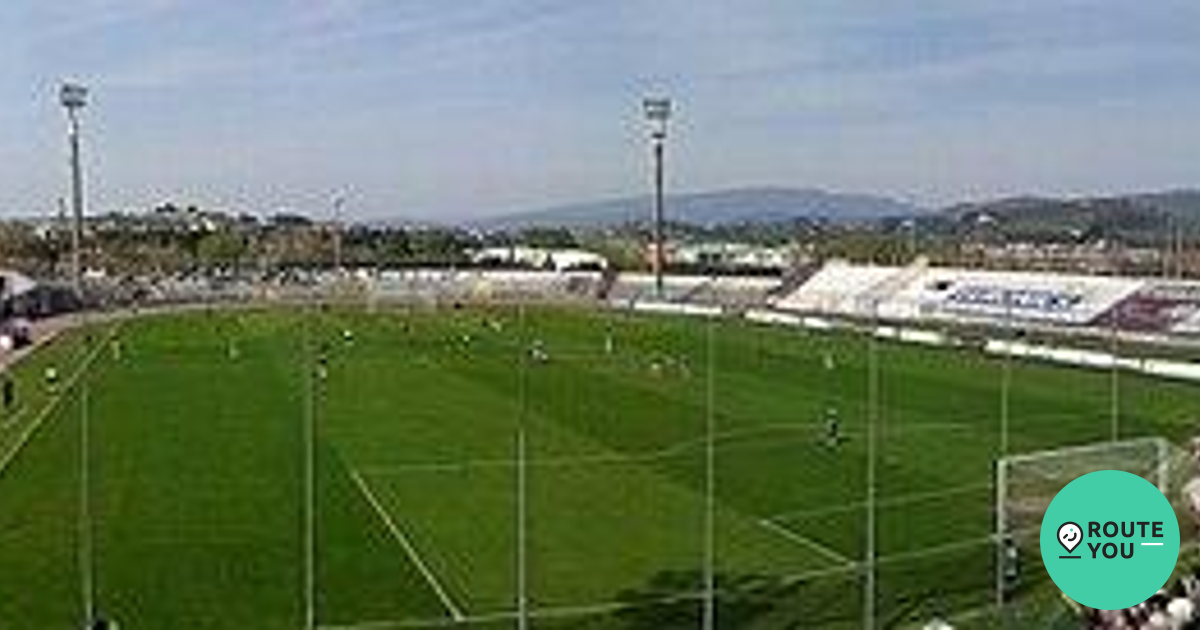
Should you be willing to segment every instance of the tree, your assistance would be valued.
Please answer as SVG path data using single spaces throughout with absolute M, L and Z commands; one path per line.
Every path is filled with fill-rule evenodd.
M 516 239 L 518 243 L 526 246 L 550 249 L 564 249 L 577 247 L 577 241 L 571 232 L 565 228 L 530 227 L 520 232 Z
M 196 245 L 196 256 L 200 264 L 205 267 L 211 269 L 215 267 L 236 268 L 240 263 L 247 249 L 246 239 L 240 234 L 228 229 L 224 229 L 209 233 L 201 237 Z

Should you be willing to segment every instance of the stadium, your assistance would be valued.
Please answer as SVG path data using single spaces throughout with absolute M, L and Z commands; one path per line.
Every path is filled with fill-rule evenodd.
M 1196 187 L 1200 2 L 651 2 L 310 0 L 242 3 L 188 0 L 9 1 L 0 18 L 0 630 L 1200 630 L 1200 188 Z
M 1200 282 L 939 267 L 920 261 L 896 268 L 833 261 L 791 279 L 666 275 L 660 297 L 652 275 L 595 271 L 416 270 L 336 275 L 314 283 L 249 287 L 205 299 L 79 311 L 33 321 L 33 345 L 9 354 L 11 390 L 0 429 L 0 617 L 20 628 L 75 627 L 82 614 L 103 615 L 128 628 L 686 628 L 714 619 L 718 627 L 1067 627 L 1088 613 L 1062 596 L 1044 574 L 1035 542 L 1041 511 L 1065 482 L 1092 470 L 1124 469 L 1152 480 L 1177 507 L 1181 524 L 1195 523 L 1183 486 L 1196 475 L 1189 449 L 1200 414 L 1200 366 L 1188 360 L 1200 338 Z M 1179 563 L 1179 580 L 1195 567 L 1190 546 Z

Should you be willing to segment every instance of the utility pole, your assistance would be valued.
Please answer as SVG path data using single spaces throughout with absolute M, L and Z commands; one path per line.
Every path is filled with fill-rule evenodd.
M 863 562 L 865 574 L 862 627 L 866 630 L 874 630 L 876 626 L 877 568 L 876 530 L 877 486 L 877 430 L 880 381 L 879 368 L 879 345 L 877 332 L 880 324 L 879 315 L 879 296 L 871 296 L 871 326 L 867 332 L 868 336 L 867 361 L 868 365 L 867 436 L 866 452 L 867 479 L 866 542 Z
M 705 421 L 705 496 L 704 547 L 705 551 L 704 582 L 703 630 L 714 630 L 716 626 L 716 559 L 715 538 L 716 504 L 716 453 L 715 436 L 716 432 L 715 389 L 715 320 L 709 319 L 706 323 L 706 344 Z

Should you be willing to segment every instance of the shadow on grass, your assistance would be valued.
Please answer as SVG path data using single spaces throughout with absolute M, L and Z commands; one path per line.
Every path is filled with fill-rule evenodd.
M 714 627 L 723 630 L 785 630 L 845 624 L 851 619 L 858 600 L 851 584 L 840 581 L 788 581 L 776 576 L 722 573 L 715 576 L 714 605 Z M 699 571 L 668 571 L 655 574 L 644 586 L 619 593 L 616 599 L 623 607 L 603 617 L 564 623 L 553 627 L 576 630 L 692 630 L 703 627 L 704 600 L 702 596 L 703 574 Z

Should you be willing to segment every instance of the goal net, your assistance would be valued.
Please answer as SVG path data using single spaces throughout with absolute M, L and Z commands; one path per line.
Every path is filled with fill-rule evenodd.
M 1141 476 L 1157 486 L 1174 506 L 1179 517 L 1183 545 L 1198 540 L 1184 486 L 1197 475 L 1197 466 L 1186 451 L 1161 438 L 1143 438 L 1124 441 L 1098 443 L 1016 455 L 999 459 L 996 464 L 996 526 L 997 558 L 996 593 L 1000 603 L 1020 591 L 1035 587 L 1045 573 L 1040 556 L 1039 534 L 1043 517 L 1050 503 L 1060 490 L 1073 480 L 1085 474 L 1103 470 L 1121 470 Z

